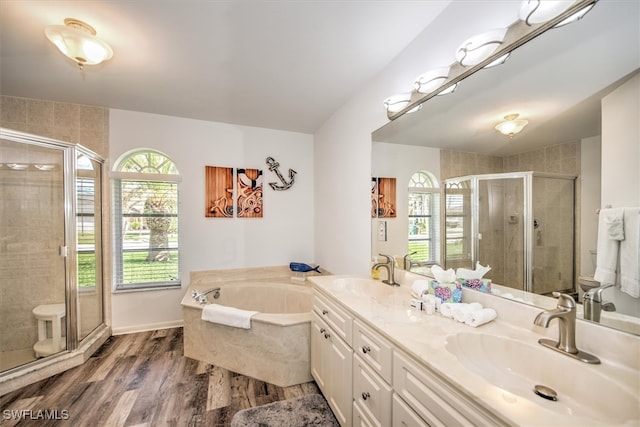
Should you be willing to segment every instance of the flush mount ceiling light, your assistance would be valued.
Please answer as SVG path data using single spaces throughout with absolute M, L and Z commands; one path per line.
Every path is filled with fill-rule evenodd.
M 525 22 L 529 26 L 546 22 L 556 17 L 565 11 L 579 0 L 524 0 L 520 10 L 520 19 Z M 596 3 L 592 3 L 573 14 L 553 27 L 556 28 L 576 21 L 582 18 Z
M 428 71 L 417 77 L 414 82 L 414 86 L 417 92 L 425 94 L 432 92 L 442 85 L 448 77 L 450 69 L 450 67 L 443 67 L 441 68 L 433 69 Z
M 505 121 L 498 123 L 494 128 L 501 133 L 510 137 L 511 138 L 516 134 L 522 131 L 529 121 L 522 119 L 517 119 L 519 116 L 519 114 L 510 114 L 505 116 L 504 117 Z
M 45 36 L 66 56 L 76 62 L 80 69 L 83 69 L 84 65 L 96 65 L 111 58 L 113 54 L 111 47 L 105 42 L 97 37 L 95 29 L 89 25 L 79 20 L 71 18 L 66 18 L 63 25 L 53 25 L 45 27 Z
M 508 28 L 503 28 L 485 32 L 472 37 L 464 41 L 456 51 L 456 60 L 463 66 L 472 66 L 478 64 L 491 56 L 503 42 L 507 29 Z

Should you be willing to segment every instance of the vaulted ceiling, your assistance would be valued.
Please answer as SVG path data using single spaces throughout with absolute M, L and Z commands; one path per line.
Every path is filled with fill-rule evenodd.
M 244 1 L 114 0 L 102 1 L 0 0 L 0 93 L 6 95 L 101 106 L 206 120 L 311 133 L 411 42 L 447 5 L 450 1 Z M 67 16 L 83 20 L 95 28 L 99 36 L 112 46 L 115 55 L 108 62 L 80 71 L 74 63 L 62 56 L 44 36 L 44 26 L 61 24 Z

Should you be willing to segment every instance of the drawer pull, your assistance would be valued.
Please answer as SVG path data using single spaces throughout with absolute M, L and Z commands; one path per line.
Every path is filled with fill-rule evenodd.
M 330 334 L 326 333 L 324 335 L 325 339 L 328 339 L 330 336 Z
M 329 314 L 328 313 L 328 310 L 322 310 L 322 314 L 325 315 Z
M 370 396 L 370 393 L 368 392 L 363 392 L 362 395 L 363 400 L 367 400 Z
M 322 334 L 325 332 L 325 328 L 321 328 L 319 331 L 321 335 Z
M 363 346 L 362 348 L 362 352 L 365 354 L 369 353 L 371 350 L 369 346 Z

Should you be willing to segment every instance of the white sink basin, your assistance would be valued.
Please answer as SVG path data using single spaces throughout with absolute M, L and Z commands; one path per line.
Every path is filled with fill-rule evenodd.
M 572 415 L 583 418 L 611 424 L 634 423 L 640 421 L 640 398 L 632 387 L 627 388 L 606 376 L 602 365 L 589 365 L 540 346 L 537 342 L 530 344 L 503 337 L 479 333 L 461 333 L 447 338 L 446 349 L 455 356 L 465 368 L 506 391 L 563 415 Z M 548 400 L 534 394 L 535 385 L 542 385 L 553 389 L 557 394 L 557 401 Z M 637 380 L 629 382 L 638 387 Z
M 352 293 L 359 296 L 386 298 L 394 294 L 395 288 L 372 279 L 354 278 L 341 278 L 334 281 L 335 290 L 339 292 L 342 291 Z

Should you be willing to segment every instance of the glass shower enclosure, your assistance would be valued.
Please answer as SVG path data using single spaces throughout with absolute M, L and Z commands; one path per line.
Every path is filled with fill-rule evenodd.
M 104 323 L 103 306 L 102 237 L 102 158 L 81 146 L 0 128 L 0 376 L 44 359 L 77 349 L 81 342 Z
M 491 270 L 484 276 L 494 283 L 538 294 L 550 294 L 555 291 L 573 292 L 574 288 L 575 183 L 575 176 L 530 172 L 516 172 L 512 173 L 475 175 L 445 180 L 445 268 L 475 268 L 476 262 L 491 266 Z

